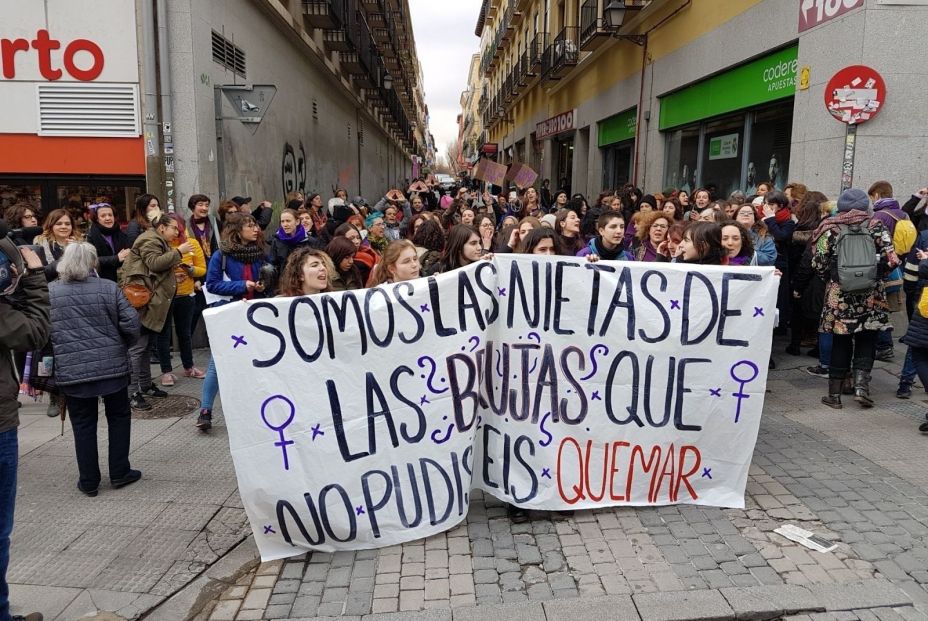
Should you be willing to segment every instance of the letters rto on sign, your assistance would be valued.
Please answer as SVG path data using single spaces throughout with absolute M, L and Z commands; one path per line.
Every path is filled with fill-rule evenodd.
M 358 549 L 391 545 L 448 530 L 465 518 L 471 489 L 480 489 L 516 506 L 549 510 L 684 503 L 740 508 L 763 405 L 777 288 L 772 269 L 705 267 L 695 270 L 672 264 L 598 262 L 562 257 L 507 256 L 434 277 L 355 291 L 234 303 L 205 312 L 241 495 L 264 560 L 296 555 L 308 549 Z

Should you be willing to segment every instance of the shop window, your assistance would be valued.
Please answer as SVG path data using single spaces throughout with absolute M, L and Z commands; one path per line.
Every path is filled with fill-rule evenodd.
M 707 188 L 714 197 L 726 198 L 734 191 L 741 187 L 742 158 L 744 137 L 744 114 L 728 117 L 706 123 L 703 143 L 701 185 Z
M 749 155 L 745 178 L 744 191 L 749 196 L 755 193 L 757 184 L 768 180 L 773 181 L 777 189 L 782 189 L 788 182 L 792 121 L 792 105 L 772 107 L 756 111 L 753 116 L 753 122 L 751 128 L 751 143 L 748 150 Z
M 41 187 L 39 184 L 19 183 L 8 183 L 4 182 L 0 184 L 0 218 L 8 207 L 21 202 L 27 203 L 37 210 L 41 213 Z
M 697 168 L 698 160 L 700 127 L 696 125 L 675 130 L 668 133 L 665 166 L 665 179 L 664 184 L 666 188 L 681 189 L 690 193 L 697 187 Z

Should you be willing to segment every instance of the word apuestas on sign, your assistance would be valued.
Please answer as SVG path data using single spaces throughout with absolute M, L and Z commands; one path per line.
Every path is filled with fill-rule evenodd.
M 0 39 L 0 63 L 2 63 L 2 74 L 4 79 L 14 79 L 16 75 L 16 54 L 28 53 L 30 47 L 37 53 L 39 71 L 43 78 L 52 81 L 60 79 L 63 74 L 62 69 L 52 66 L 52 51 L 61 49 L 62 41 L 51 38 L 47 30 L 41 28 L 31 41 L 24 38 L 9 39 L 5 38 Z M 102 49 L 93 41 L 86 39 L 74 39 L 65 46 L 62 56 L 63 69 L 73 78 L 82 81 L 93 81 L 101 75 L 104 67 L 104 55 Z M 90 64 L 85 67 L 77 66 L 76 57 L 82 52 L 89 56 Z
M 826 22 L 863 5 L 864 0 L 800 0 L 799 21 L 799 32 L 803 32 L 818 25 Z
M 513 505 L 540 510 L 586 509 L 609 506 L 687 504 L 741 507 L 763 406 L 778 283 L 771 268 L 734 268 L 602 261 L 594 264 L 575 257 L 498 256 L 449 273 L 362 290 L 234 303 L 205 311 L 206 322 L 215 355 L 231 449 L 241 493 L 263 560 L 292 556 L 308 549 L 329 550 L 379 547 L 426 537 L 450 529 L 466 517 L 471 490 L 479 489 Z
M 798 67 L 798 59 L 794 59 L 790 60 L 782 60 L 764 69 L 762 76 L 763 81 L 767 88 L 767 92 L 776 92 L 795 84 Z
M 843 68 L 833 76 L 825 88 L 824 99 L 827 111 L 836 119 L 847 124 L 859 124 L 870 120 L 878 114 L 885 104 L 887 93 L 885 82 L 880 74 L 872 68 L 860 64 Z
M 546 120 L 536 125 L 536 139 L 542 139 L 567 131 L 575 129 L 576 125 L 576 110 L 571 110 L 557 115 Z

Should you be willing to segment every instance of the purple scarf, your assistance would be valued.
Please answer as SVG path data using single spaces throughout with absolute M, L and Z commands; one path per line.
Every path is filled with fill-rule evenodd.
M 304 227 L 300 223 L 292 235 L 287 234 L 282 227 L 279 227 L 276 236 L 280 241 L 289 246 L 295 246 L 306 240 L 306 233 Z

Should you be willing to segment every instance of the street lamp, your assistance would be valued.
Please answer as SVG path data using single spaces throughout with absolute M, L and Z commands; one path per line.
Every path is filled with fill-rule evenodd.
M 605 7 L 603 11 L 606 28 L 612 31 L 612 38 L 628 40 L 636 45 L 643 46 L 647 39 L 645 35 L 626 35 L 618 34 L 618 30 L 623 26 L 628 11 L 636 12 L 644 8 L 642 5 L 629 5 L 626 0 L 612 0 Z
M 392 89 L 393 85 L 393 81 L 392 77 L 389 73 L 385 73 L 383 77 L 382 84 L 383 88 L 388 91 Z

